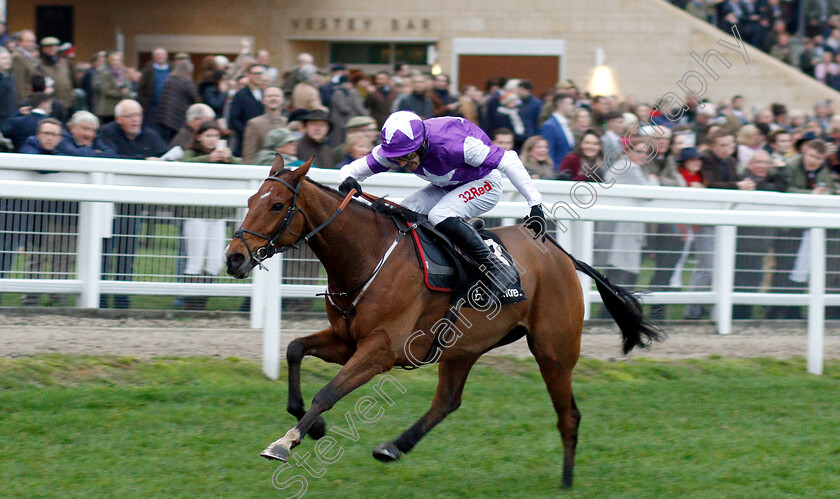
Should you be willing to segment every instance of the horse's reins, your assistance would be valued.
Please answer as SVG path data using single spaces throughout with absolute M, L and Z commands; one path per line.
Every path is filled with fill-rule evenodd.
M 307 243 L 314 236 L 335 220 L 349 203 L 357 190 L 352 189 L 346 196 L 335 212 L 321 224 L 307 234 L 296 234 L 289 229 L 290 234 L 299 237 L 294 243 L 279 248 L 275 246 L 279 239 L 288 228 L 299 209 L 308 225 L 309 219 L 305 212 L 297 206 L 297 200 L 300 193 L 300 184 L 293 186 L 281 178 L 275 177 L 267 177 L 265 181 L 278 181 L 293 192 L 293 197 L 283 221 L 271 235 L 267 235 L 246 229 L 241 225 L 234 233 L 234 238 L 239 238 L 245 246 L 254 265 L 263 270 L 262 262 L 275 254 L 298 248 L 301 241 Z M 254 252 L 248 244 L 244 236 L 246 234 L 250 234 L 268 241 L 267 245 Z
M 241 225 L 234 233 L 234 238 L 239 238 L 245 246 L 254 265 L 260 269 L 264 269 L 262 262 L 275 254 L 298 248 L 300 242 L 308 243 L 311 238 L 335 220 L 350 202 L 353 196 L 357 194 L 356 189 L 351 189 L 334 213 L 321 224 L 310 232 L 304 235 L 296 234 L 290 230 L 288 231 L 299 238 L 294 243 L 278 248 L 276 246 L 277 241 L 288 228 L 298 209 L 309 225 L 309 219 L 305 212 L 297 207 L 297 199 L 300 193 L 300 184 L 293 186 L 281 178 L 275 177 L 269 177 L 264 180 L 278 181 L 292 191 L 293 197 L 287 212 L 282 222 L 270 236 L 246 229 Z M 399 230 L 397 238 L 388 249 L 369 277 L 349 291 L 343 292 L 331 292 L 328 284 L 327 291 L 315 296 L 326 296 L 331 305 L 339 311 L 345 319 L 349 318 L 359 301 L 380 271 L 396 246 L 402 238 L 408 231 Z M 267 245 L 253 252 L 245 239 L 244 234 L 250 234 L 268 241 Z M 332 297 L 348 297 L 360 290 L 348 309 L 343 309 L 337 305 Z M 377 200 L 399 207 L 394 202 L 365 193 L 359 195 L 371 203 Z

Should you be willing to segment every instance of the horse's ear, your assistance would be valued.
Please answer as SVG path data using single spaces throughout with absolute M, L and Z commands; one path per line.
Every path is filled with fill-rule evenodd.
M 277 176 L 284 170 L 285 166 L 284 160 L 281 154 L 276 154 L 271 169 L 269 176 Z
M 291 175 L 299 183 L 305 176 L 309 170 L 314 160 L 315 156 L 314 155 L 302 165 L 296 169 L 294 171 Z

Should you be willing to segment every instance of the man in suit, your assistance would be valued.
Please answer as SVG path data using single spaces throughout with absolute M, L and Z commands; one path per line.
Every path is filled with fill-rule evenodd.
M 540 130 L 540 134 L 548 140 L 550 155 L 555 165 L 556 172 L 564 157 L 574 148 L 575 144 L 574 138 L 569 123 L 569 117 L 574 110 L 574 97 L 568 93 L 558 93 L 553 100 L 555 110 L 551 117 L 544 123 Z
M 235 94 L 231 104 L 229 121 L 231 129 L 235 132 L 237 140 L 233 149 L 234 155 L 241 156 L 245 130 L 248 120 L 264 114 L 263 95 L 263 84 L 265 68 L 257 64 L 251 64 L 246 71 L 248 78 L 247 84 Z
M 756 186 L 754 181 L 748 178 L 738 181 L 737 162 L 733 156 L 736 146 L 734 137 L 731 132 L 721 129 L 714 132 L 707 137 L 709 148 L 702 156 L 702 166 L 701 171 L 705 187 L 714 188 L 749 190 L 755 190 Z

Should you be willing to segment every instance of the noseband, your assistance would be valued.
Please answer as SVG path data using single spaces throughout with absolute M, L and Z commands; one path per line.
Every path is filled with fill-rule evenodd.
M 293 193 L 293 197 L 286 214 L 281 223 L 270 236 L 246 229 L 242 225 L 235 231 L 233 237 L 241 240 L 247 249 L 250 259 L 254 266 L 263 269 L 262 262 L 275 254 L 298 248 L 301 241 L 306 243 L 315 235 L 331 223 L 343 210 L 350 201 L 357 190 L 352 189 L 332 215 L 320 225 L 307 234 L 296 234 L 290 230 L 291 234 L 299 238 L 290 245 L 283 246 L 278 248 L 276 244 L 279 239 L 289 227 L 298 210 L 297 201 L 300 191 L 300 183 L 294 187 L 282 178 L 270 176 L 264 180 L 276 181 L 281 183 Z M 269 243 L 253 252 L 245 238 L 245 234 L 250 234 L 265 240 Z M 306 225 L 310 225 L 309 220 L 304 211 L 300 211 L 306 221 Z

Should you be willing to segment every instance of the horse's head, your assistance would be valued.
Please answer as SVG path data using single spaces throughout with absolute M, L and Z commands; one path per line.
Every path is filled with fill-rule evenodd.
M 295 170 L 285 170 L 283 158 L 277 154 L 268 177 L 256 193 L 249 198 L 246 218 L 236 232 L 225 253 L 228 274 L 236 278 L 245 278 L 253 267 L 278 252 L 296 243 L 304 232 L 305 219 L 297 204 L 302 182 L 312 163 L 311 159 Z

